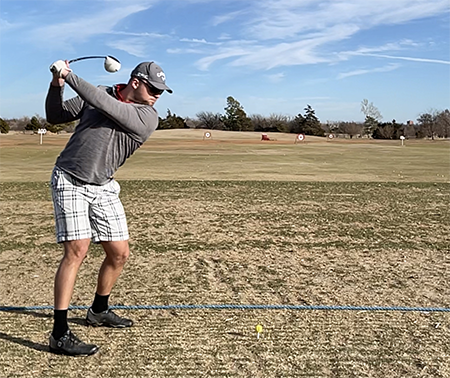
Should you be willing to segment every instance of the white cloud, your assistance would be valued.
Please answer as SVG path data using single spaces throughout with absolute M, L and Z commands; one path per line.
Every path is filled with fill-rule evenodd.
M 30 37 L 35 43 L 40 44 L 44 43 L 47 44 L 50 39 L 54 48 L 58 47 L 62 48 L 73 43 L 84 42 L 97 35 L 112 33 L 115 25 L 122 20 L 131 15 L 145 10 L 150 7 L 149 2 L 144 2 L 141 4 L 132 4 L 125 6 L 120 5 L 116 7 L 110 5 L 107 12 L 102 10 L 92 15 L 82 16 L 78 15 L 72 20 L 40 27 L 34 30 L 30 33 Z M 122 3 L 111 2 L 115 4 L 124 4 Z
M 356 55 L 369 54 L 421 48 L 420 44 L 410 39 L 390 42 L 378 47 L 362 47 L 354 51 L 332 51 L 333 45 L 351 38 L 360 31 L 387 24 L 399 24 L 449 12 L 448 0 L 435 0 L 431 6 L 428 0 L 373 0 L 369 2 L 363 2 L 359 0 L 327 0 L 319 2 L 312 0 L 261 0 L 250 3 L 246 9 L 220 16 L 215 19 L 215 26 L 246 13 L 246 19 L 235 32 L 243 34 L 257 42 L 248 43 L 245 49 L 233 40 L 226 39 L 216 50 L 205 50 L 206 56 L 197 62 L 199 69 L 207 70 L 212 64 L 221 60 L 228 60 L 231 65 L 252 67 L 258 69 L 270 69 L 275 67 L 321 63 L 331 63 L 346 60 Z M 432 62 L 425 59 L 419 59 L 423 62 Z
M 170 4 L 172 5 L 178 5 L 180 9 L 181 8 L 185 9 L 185 5 L 191 5 L 198 6 L 199 4 L 203 4 L 214 3 L 218 1 L 216 0 L 181 0 L 177 2 L 178 1 L 171 1 L 176 4 Z M 167 4 L 167 0 L 162 1 Z M 236 1 L 234 0 L 224 0 L 226 1 Z M 124 1 L 122 0 L 116 0 L 119 1 Z M 135 1 L 139 1 L 141 0 L 137 0 Z M 159 0 L 161 1 L 163 0 Z
M 374 47 L 361 47 L 354 52 L 357 53 L 362 53 L 360 54 L 369 53 L 387 51 L 395 51 L 404 50 L 405 48 L 416 47 L 420 47 L 419 43 L 409 40 L 401 40 L 401 41 L 384 44 L 385 45 Z
M 129 39 L 116 40 L 111 42 L 107 42 L 107 45 L 115 49 L 124 51 L 131 55 L 142 58 L 147 56 L 148 52 L 148 42 L 146 39 L 138 38 L 127 38 Z
M 421 58 L 409 57 L 399 56 L 395 56 L 379 54 L 360 54 L 360 55 L 376 57 L 391 59 L 403 60 L 410 61 L 420 62 L 431 63 L 443 64 L 450 65 L 450 61 L 441 60 L 435 59 Z
M 0 31 L 3 32 L 9 30 L 13 29 L 18 26 L 13 24 L 4 19 L 0 19 Z
M 446 64 L 450 64 L 450 61 L 435 59 L 400 56 L 391 55 L 383 54 L 378 54 L 378 52 L 396 52 L 405 50 L 407 48 L 414 47 L 412 48 L 420 47 L 421 44 L 414 42 L 410 40 L 404 40 L 398 42 L 385 44 L 385 45 L 374 47 L 361 47 L 353 51 L 349 51 L 341 52 L 336 55 L 342 60 L 347 60 L 353 56 L 363 56 L 374 57 L 398 60 L 412 61 L 428 63 Z
M 363 69 L 342 73 L 338 75 L 338 79 L 343 79 L 348 77 L 362 75 L 374 73 L 385 72 L 389 72 L 397 69 L 401 66 L 398 64 L 391 64 L 386 66 L 368 69 Z
M 356 26 L 362 29 L 385 24 L 398 24 L 438 14 L 447 13 L 449 9 L 447 0 L 436 0 L 432 2 L 425 0 L 374 0 L 370 1 L 352 0 L 327 0 L 318 2 L 311 0 L 262 0 L 251 4 L 255 17 L 249 22 L 248 33 L 262 39 L 276 39 L 295 38 L 300 33 L 311 31 L 324 31 L 331 27 L 338 25 Z
M 219 60 L 227 59 L 233 57 L 242 56 L 251 53 L 246 49 L 238 47 L 234 48 L 226 48 L 222 49 L 214 55 L 211 55 L 207 57 L 202 58 L 196 62 L 197 66 L 200 70 L 207 70 L 211 64 Z
M 106 42 L 106 45 L 113 48 L 124 51 L 131 55 L 139 57 L 146 57 L 149 52 L 149 48 L 152 44 L 156 39 L 161 40 L 166 39 L 170 39 L 171 37 L 165 34 L 153 33 L 137 33 L 118 31 L 113 31 L 109 34 L 128 36 L 130 38 L 116 39 Z
M 204 54 L 204 51 L 199 49 L 194 49 L 176 48 L 168 48 L 170 49 L 166 49 L 166 52 L 170 54 Z
M 419 47 L 421 44 L 414 42 L 410 40 L 403 40 L 396 42 L 388 43 L 380 46 L 366 47 L 360 47 L 353 51 L 346 51 L 340 52 L 336 54 L 340 60 L 347 60 L 354 56 L 370 56 L 370 54 L 381 52 L 388 52 L 386 51 L 394 52 L 401 51 L 413 47 Z
M 237 17 L 247 12 L 245 11 L 242 10 L 238 11 L 232 12 L 218 16 L 215 16 L 212 21 L 212 25 L 215 26 L 217 26 L 223 23 L 225 23 L 235 19 Z
M 283 80 L 285 76 L 285 74 L 283 73 L 275 73 L 277 74 L 267 75 L 266 76 L 270 82 L 275 83 L 277 83 Z
M 121 35 L 130 36 L 156 39 L 155 38 L 161 39 L 164 38 L 169 38 L 169 36 L 164 34 L 154 33 L 146 33 L 148 32 L 140 33 L 129 32 L 119 31 L 111 31 L 110 34 Z
M 270 69 L 276 67 L 329 62 L 337 58 L 333 56 L 324 56 L 317 48 L 323 45 L 346 37 L 354 33 L 353 27 L 339 26 L 327 33 L 318 33 L 309 35 L 299 41 L 279 43 L 271 46 L 250 41 L 240 41 L 240 43 L 230 42 L 219 49 L 213 54 L 198 61 L 199 69 L 208 69 L 211 64 L 219 60 L 226 59 L 233 57 L 237 57 L 231 64 L 235 66 L 251 66 L 257 69 Z
M 193 39 L 183 38 L 179 40 L 182 42 L 186 42 L 196 44 L 213 45 L 219 46 L 223 43 L 217 42 L 209 42 L 204 39 Z
M 421 62 L 429 63 L 450 64 L 450 62 L 448 61 L 436 59 L 422 58 L 402 56 L 389 55 L 385 54 L 378 54 L 381 53 L 389 52 L 393 53 L 413 48 L 416 53 L 417 49 L 421 47 L 423 44 L 415 42 L 409 39 L 405 39 L 397 42 L 389 43 L 380 46 L 368 47 L 360 47 L 353 51 L 348 51 L 340 52 L 336 54 L 342 60 L 347 60 L 351 57 L 356 56 L 364 56 L 392 59 Z
M 231 34 L 226 33 L 222 33 L 219 37 L 218 39 L 221 40 L 229 40 L 233 38 L 229 35 Z

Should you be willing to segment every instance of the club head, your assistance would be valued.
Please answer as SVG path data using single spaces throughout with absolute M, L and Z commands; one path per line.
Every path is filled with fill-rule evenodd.
M 121 66 L 121 65 L 120 61 L 116 58 L 111 56 L 106 56 L 104 62 L 104 66 L 105 70 L 111 73 L 114 73 L 120 70 Z

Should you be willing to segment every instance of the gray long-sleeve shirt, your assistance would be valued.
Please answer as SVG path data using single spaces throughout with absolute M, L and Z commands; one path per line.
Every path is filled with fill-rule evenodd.
M 79 95 L 63 102 L 63 95 L 64 87 L 50 86 L 45 104 L 47 121 L 53 124 L 65 123 L 80 119 L 79 123 L 64 149 L 56 160 L 57 166 L 80 180 L 90 184 L 102 185 L 108 182 L 117 170 L 148 138 L 158 125 L 158 115 L 155 109 L 149 105 L 122 102 L 117 99 L 114 87 L 95 87 L 71 72 L 67 75 L 65 82 Z

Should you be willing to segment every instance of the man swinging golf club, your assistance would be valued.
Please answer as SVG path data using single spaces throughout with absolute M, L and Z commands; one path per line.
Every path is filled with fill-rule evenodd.
M 73 73 L 67 61 L 60 60 L 50 66 L 53 77 L 46 99 L 46 116 L 49 123 L 58 124 L 79 120 L 78 126 L 58 158 L 51 176 L 51 185 L 56 227 L 56 240 L 63 245 L 64 253 L 55 277 L 54 288 L 54 326 L 49 340 L 51 352 L 70 355 L 91 355 L 98 351 L 98 346 L 82 342 L 68 329 L 67 314 L 78 271 L 87 253 L 90 242 L 101 243 L 106 256 L 99 270 L 95 297 L 85 319 L 89 325 L 121 328 L 132 326 L 133 321 L 119 316 L 109 309 L 108 302 L 111 291 L 129 255 L 127 223 L 124 210 L 119 197 L 120 187 L 113 176 L 117 170 L 148 138 L 157 127 L 158 115 L 153 106 L 165 90 L 172 94 L 172 90 L 165 84 L 165 73 L 155 62 L 141 62 L 132 72 L 128 84 L 119 84 L 112 87 L 95 87 Z M 63 102 L 63 92 L 65 82 L 77 93 L 76 97 Z

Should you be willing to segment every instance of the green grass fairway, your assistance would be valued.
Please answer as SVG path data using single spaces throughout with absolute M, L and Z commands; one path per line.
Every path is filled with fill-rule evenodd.
M 441 141 L 406 141 L 404 148 L 397 142 L 327 140 L 309 137 L 306 143 L 296 146 L 292 135 L 269 135 L 277 141 L 261 142 L 259 133 L 213 133 L 213 140 L 202 141 L 203 130 L 157 132 L 117 173 L 130 230 L 131 257 L 111 296 L 111 304 L 142 305 L 193 304 L 269 304 L 435 307 L 450 308 L 450 224 L 449 143 Z M 132 378 L 137 377 L 192 378 L 204 377 L 299 378 L 305 377 L 360 378 L 450 377 L 450 312 L 436 312 L 243 310 L 120 310 L 116 311 L 135 320 L 135 326 L 126 330 L 89 328 L 84 323 L 85 311 L 70 311 L 69 327 L 83 340 L 100 344 L 100 352 L 92 357 L 71 358 L 48 353 L 48 336 L 52 327 L 52 311 L 0 312 L 0 377 Z M 46 136 L 41 147 L 37 136 L 1 135 L 0 140 L 1 163 L 0 196 L 0 306 L 53 305 L 53 277 L 61 256 L 61 246 L 54 243 L 54 224 L 48 179 L 56 157 L 68 136 Z M 101 248 L 93 245 L 78 275 L 72 305 L 89 305 L 93 299 L 98 269 L 104 257 Z M 254 328 L 258 323 L 264 327 L 259 340 Z

